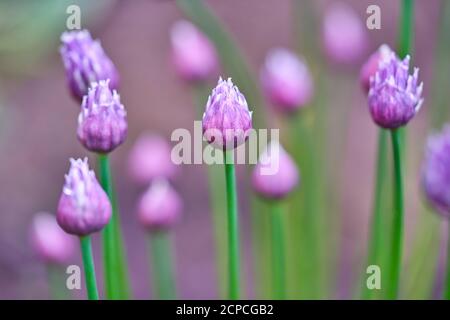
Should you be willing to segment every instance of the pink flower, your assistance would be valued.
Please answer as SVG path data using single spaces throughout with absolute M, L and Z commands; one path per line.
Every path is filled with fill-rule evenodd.
M 34 216 L 31 227 L 31 243 L 39 258 L 43 260 L 45 263 L 54 264 L 63 264 L 68 262 L 73 255 L 77 244 L 76 238 L 64 232 L 58 224 L 54 215 L 46 212 L 39 212 Z

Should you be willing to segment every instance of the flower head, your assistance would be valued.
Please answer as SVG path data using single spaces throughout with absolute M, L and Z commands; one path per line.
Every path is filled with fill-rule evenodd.
M 112 212 L 110 201 L 107 195 L 99 184 L 93 171 L 88 168 L 87 157 L 83 160 L 79 159 L 70 159 L 71 165 L 69 172 L 65 177 L 65 182 L 59 202 L 57 212 L 57 220 L 59 225 L 68 233 L 80 236 L 84 236 L 100 230 L 109 222 Z
M 208 38 L 191 23 L 184 20 L 182 20 L 175 23 L 171 29 L 172 59 L 177 71 L 183 79 L 190 81 L 201 81 L 207 79 L 217 68 L 218 61 L 216 52 L 214 47 Z
M 161 136 L 149 134 L 148 133 L 139 137 L 132 149 L 128 161 L 128 169 L 131 176 L 135 181 L 141 184 L 147 184 L 152 180 L 156 178 L 164 178 L 169 179 L 174 177 L 177 171 L 177 168 L 171 159 L 171 147 L 167 141 Z
M 368 93 L 370 86 L 370 78 L 374 76 L 379 68 L 380 62 L 388 58 L 392 51 L 388 45 L 383 44 L 371 55 L 367 61 L 362 67 L 360 73 L 360 82 L 365 92 Z
M 287 49 L 277 48 L 270 51 L 267 56 L 265 62 L 261 75 L 262 84 L 266 94 L 274 105 L 278 107 L 281 111 L 285 111 L 289 112 L 294 111 L 308 103 L 312 97 L 313 91 L 313 82 L 308 68 L 303 60 Z
M 367 43 L 367 39 L 365 26 L 353 8 L 346 4 L 342 3 L 332 4 L 327 10 L 323 22 L 323 27 L 322 31 L 323 35 L 323 44 L 325 52 L 330 59 L 337 63 L 348 64 L 356 61 L 359 59 L 366 49 Z
M 82 105 L 78 119 L 78 126 L 77 135 L 80 142 L 90 151 L 101 153 L 108 153 L 123 143 L 127 135 L 127 121 L 125 107 L 121 104 L 119 94 L 114 90 L 112 92 L 108 85 L 110 80 L 93 83 L 88 93 L 83 99 Z
M 239 89 L 232 83 L 231 78 L 225 81 L 220 78 L 217 85 L 213 90 L 209 97 L 203 117 L 202 125 L 203 129 L 203 134 L 206 140 L 216 148 L 228 149 L 232 149 L 244 143 L 248 137 L 252 128 L 252 115 L 248 108 L 244 95 L 240 93 Z
M 119 84 L 119 75 L 114 65 L 104 51 L 99 41 L 92 39 L 89 31 L 85 30 L 80 31 L 76 30 L 74 31 L 64 32 L 61 36 L 61 40 L 62 44 L 60 50 L 66 72 L 66 75 L 69 87 L 74 97 L 81 101 L 84 95 L 86 95 L 91 83 L 103 80 L 110 79 L 109 85 L 111 89 L 117 89 Z
M 441 133 L 435 134 L 428 138 L 425 154 L 425 159 L 422 168 L 422 185 L 428 200 L 438 212 L 447 218 L 450 218 L 450 125 L 446 125 Z
M 54 215 L 46 212 L 40 212 L 34 215 L 31 227 L 31 243 L 38 257 L 46 263 L 53 264 L 62 264 L 67 263 L 69 259 L 73 256 L 76 246 L 75 238 L 64 232 L 58 224 Z
M 255 191 L 262 196 L 271 199 L 279 199 L 288 195 L 299 183 L 299 173 L 297 167 L 292 159 L 289 155 L 277 141 L 271 141 L 267 146 L 260 156 L 257 164 L 254 169 L 252 176 L 252 185 Z
M 181 199 L 174 189 L 170 185 L 169 181 L 162 179 L 158 179 L 151 183 L 150 187 L 148 189 L 142 196 L 138 204 L 138 216 L 139 220 L 144 227 L 151 230 L 160 229 L 166 229 L 171 227 L 178 219 L 181 213 L 182 207 L 182 203 Z
M 369 110 L 375 123 L 384 128 L 389 129 L 395 129 L 408 123 L 415 115 L 419 110 L 423 101 L 422 96 L 423 83 L 418 84 L 418 75 L 419 71 L 416 67 L 412 75 L 408 73 L 410 59 L 408 55 L 403 61 L 399 60 L 394 52 L 390 52 L 387 58 L 381 61 L 377 73 L 370 79 L 370 89 L 368 95 Z

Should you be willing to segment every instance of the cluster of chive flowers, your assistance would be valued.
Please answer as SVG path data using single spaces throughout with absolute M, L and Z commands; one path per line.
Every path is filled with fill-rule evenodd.
M 127 113 L 118 93 L 119 77 L 116 69 L 98 42 L 93 40 L 87 31 L 63 34 L 61 51 L 67 75 L 68 84 L 72 95 L 81 101 L 77 132 L 78 141 L 89 151 L 102 155 L 110 153 L 125 142 L 128 132 Z M 32 240 L 39 255 L 48 263 L 64 263 L 73 250 L 73 238 L 66 234 L 83 237 L 102 230 L 110 221 L 112 214 L 112 203 L 85 159 L 70 159 L 70 167 L 65 179 L 58 205 L 55 219 L 49 214 L 39 213 L 33 223 Z M 171 148 L 166 139 L 158 135 L 145 133 L 137 139 L 128 157 L 128 172 L 131 179 L 142 188 L 136 207 L 136 216 L 142 226 L 151 233 L 167 232 L 179 221 L 183 208 L 183 202 L 174 185 L 179 170 L 170 159 Z M 423 103 L 423 84 L 419 82 L 419 69 L 410 70 L 410 56 L 401 59 L 387 45 L 382 45 L 366 62 L 360 72 L 360 81 L 368 101 L 368 111 L 374 123 L 383 129 L 394 130 L 407 124 L 417 115 Z M 309 105 L 316 94 L 313 77 L 305 58 L 285 48 L 276 48 L 269 51 L 260 72 L 260 83 L 266 97 L 276 111 L 288 116 Z M 220 78 L 207 100 L 202 119 L 203 136 L 208 143 L 225 153 L 245 143 L 253 127 L 251 110 L 244 95 L 230 78 Z M 218 57 L 213 44 L 193 25 L 185 20 L 174 25 L 171 33 L 172 61 L 181 78 L 192 83 L 206 82 L 219 69 Z M 300 185 L 300 167 L 278 140 L 273 140 L 261 151 L 258 161 L 251 174 L 251 186 L 256 194 L 272 203 L 281 202 Z M 427 143 L 422 171 L 422 187 L 431 205 L 446 218 L 450 216 L 450 127 L 446 126 L 442 131 L 430 137 Z M 359 22 L 343 7 L 328 14 L 324 28 L 324 47 L 335 62 L 348 63 L 355 61 L 364 51 L 366 46 Z M 338 41 L 333 24 L 345 20 L 343 27 L 351 30 L 349 38 Z

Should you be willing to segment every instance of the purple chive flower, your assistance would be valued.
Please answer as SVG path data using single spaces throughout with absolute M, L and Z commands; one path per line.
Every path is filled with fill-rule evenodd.
M 289 155 L 277 141 L 271 141 L 261 154 L 257 164 L 254 169 L 252 176 L 252 186 L 257 193 L 266 198 L 273 199 L 279 199 L 288 195 L 299 183 L 299 173 L 296 165 Z
M 109 222 L 112 212 L 111 205 L 108 196 L 98 182 L 93 171 L 88 168 L 87 157 L 83 160 L 79 159 L 70 159 L 71 165 L 69 172 L 65 177 L 65 182 L 59 202 L 57 212 L 57 219 L 58 223 L 67 233 L 79 236 L 85 236 L 100 230 Z
M 106 153 L 110 152 L 123 143 L 127 135 L 127 121 L 125 107 L 121 104 L 119 94 L 114 90 L 112 92 L 108 85 L 110 80 L 93 83 L 88 93 L 83 99 L 81 110 L 78 119 L 78 126 L 77 135 L 80 142 L 90 151 L 101 153 Z
M 202 122 L 203 134 L 206 140 L 216 148 L 227 149 L 233 149 L 245 142 L 249 135 L 252 128 L 252 113 L 250 112 L 244 95 L 240 93 L 239 89 L 232 83 L 231 78 L 225 81 L 220 78 L 217 85 L 213 90 L 208 99 Z
M 367 94 L 370 88 L 370 78 L 374 76 L 379 68 L 380 62 L 388 58 L 392 51 L 388 45 L 383 44 L 371 55 L 366 63 L 362 67 L 360 73 L 360 82 L 362 87 Z
M 262 85 L 266 94 L 273 104 L 283 111 L 292 112 L 303 106 L 309 102 L 313 94 L 313 83 L 311 75 L 304 61 L 289 50 L 282 48 L 277 48 L 270 51 L 267 56 L 265 62 L 261 75 L 261 79 Z
M 67 263 L 74 254 L 77 243 L 74 237 L 64 232 L 58 224 L 54 215 L 46 212 L 39 212 L 34 216 L 31 227 L 31 243 L 36 253 L 41 260 L 49 264 L 62 264 Z
M 60 50 L 66 72 L 67 81 L 72 94 L 76 98 L 81 101 L 83 96 L 87 94 L 91 83 L 103 80 L 110 79 L 109 85 L 111 89 L 117 89 L 119 84 L 119 75 L 113 63 L 105 53 L 99 41 L 92 39 L 90 33 L 86 29 L 81 31 L 74 31 L 64 32 L 61 36 L 61 40 L 62 44 Z
M 182 78 L 188 81 L 201 81 L 207 79 L 217 68 L 218 61 L 216 51 L 210 40 L 191 23 L 187 21 L 183 20 L 175 23 L 172 28 L 170 34 L 172 49 L 172 60 L 177 71 Z
M 150 230 L 165 229 L 170 228 L 179 218 L 182 208 L 182 202 L 180 197 L 167 180 L 163 179 L 158 179 L 151 183 L 151 184 L 147 191 L 143 194 L 138 203 L 138 218 L 141 224 L 146 228 Z
M 177 168 L 171 160 L 171 146 L 163 137 L 147 133 L 139 137 L 132 149 L 128 161 L 128 170 L 133 180 L 140 184 L 147 184 L 155 178 L 162 178 L 171 179 L 177 174 Z
M 423 83 L 418 84 L 418 77 L 419 69 L 415 68 L 412 75 L 408 74 L 410 57 L 408 56 L 401 62 L 394 52 L 390 52 L 387 58 L 380 62 L 379 68 L 375 75 L 370 81 L 370 87 L 368 97 L 369 110 L 375 123 L 386 129 L 395 129 L 408 123 L 415 115 L 419 110 L 422 104 L 423 100 L 421 96 L 423 88 Z
M 327 10 L 324 16 L 322 33 L 323 37 L 323 44 L 325 52 L 330 59 L 336 63 L 349 64 L 359 59 L 366 49 L 367 43 L 366 30 L 365 26 L 353 8 L 346 4 L 342 3 L 337 3 L 330 6 Z
M 447 124 L 442 131 L 429 137 L 426 145 L 425 158 L 422 168 L 422 185 L 428 200 L 438 212 L 446 218 L 450 218 L 450 125 Z

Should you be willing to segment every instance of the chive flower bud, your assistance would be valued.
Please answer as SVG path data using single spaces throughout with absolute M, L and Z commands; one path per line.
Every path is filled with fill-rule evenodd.
M 108 196 L 98 182 L 93 171 L 89 169 L 86 157 L 84 160 L 78 159 L 70 159 L 71 165 L 69 172 L 65 177 L 65 182 L 59 202 L 57 212 L 57 220 L 62 229 L 68 233 L 80 236 L 85 236 L 100 230 L 109 222 L 112 212 L 111 205 Z
M 254 169 L 252 175 L 252 185 L 254 190 L 260 195 L 269 199 L 280 199 L 286 197 L 299 184 L 300 176 L 296 165 L 290 156 L 278 142 L 279 141 L 271 141 L 266 147 L 266 149 L 262 152 Z
M 246 99 L 236 86 L 232 83 L 231 78 L 224 80 L 220 78 L 217 85 L 213 90 L 208 99 L 202 122 L 203 135 L 206 140 L 216 148 L 220 148 L 224 150 L 228 149 L 232 149 L 244 143 L 248 137 L 252 128 L 252 114 L 249 110 Z
M 334 62 L 340 64 L 351 64 L 359 59 L 366 49 L 367 43 L 366 27 L 352 7 L 343 3 L 338 3 L 330 6 L 327 10 L 324 17 L 322 33 L 323 37 L 322 39 L 326 55 Z
M 154 179 L 159 178 L 171 179 L 177 174 L 177 167 L 171 160 L 171 146 L 162 136 L 146 133 L 139 137 L 130 152 L 128 160 L 128 170 L 130 175 L 133 180 L 140 184 L 147 185 Z
M 425 158 L 422 168 L 422 184 L 424 192 L 430 204 L 435 208 L 437 212 L 447 218 L 450 218 L 450 125 L 447 124 L 440 133 L 434 134 L 429 137 L 426 145 Z
M 412 75 L 409 74 L 409 67 L 410 57 L 408 56 L 402 61 L 398 58 L 394 52 L 390 52 L 387 58 L 381 61 L 375 76 L 371 77 L 368 98 L 369 109 L 374 122 L 383 128 L 388 129 L 395 129 L 407 124 L 416 114 L 419 110 L 423 102 L 422 96 L 423 83 L 418 84 L 418 77 L 419 69 L 415 68 Z
M 360 73 L 360 82 L 363 89 L 368 94 L 370 87 L 370 78 L 374 76 L 379 68 L 380 62 L 388 58 L 392 51 L 388 45 L 383 44 L 371 55 L 367 61 L 362 67 Z
M 127 122 L 126 111 L 124 107 L 121 103 L 119 94 L 109 88 L 109 80 L 103 81 L 97 83 L 93 83 L 88 93 L 83 99 L 82 105 L 78 119 L 78 126 L 77 135 L 80 142 L 90 151 L 101 153 L 109 153 L 125 141 L 127 134 Z
M 119 84 L 119 75 L 114 65 L 103 49 L 99 41 L 91 38 L 89 31 L 85 30 L 73 30 L 75 31 L 64 32 L 61 36 L 61 40 L 62 44 L 60 48 L 60 52 L 65 68 L 68 85 L 73 96 L 81 101 L 83 96 L 87 94 L 91 83 L 103 80 L 110 79 L 109 85 L 111 89 L 117 89 Z
M 140 222 L 146 229 L 153 230 L 157 230 L 166 229 L 172 227 L 179 218 L 182 208 L 182 201 L 180 197 L 167 180 L 163 179 L 159 179 L 152 182 L 146 192 L 141 197 L 138 203 L 138 218 Z
M 263 69 L 261 73 L 261 80 L 265 93 L 271 102 L 282 111 L 288 112 L 292 112 L 305 105 L 309 102 L 313 94 L 313 83 L 311 75 L 306 64 L 303 59 L 298 57 L 292 52 L 283 48 L 277 48 L 271 50 L 267 55 Z
M 54 215 L 46 212 L 37 212 L 33 218 L 30 232 L 31 244 L 38 257 L 44 262 L 50 264 L 62 264 L 67 263 L 74 254 L 77 243 L 75 238 L 64 232 L 58 224 Z
M 171 30 L 170 37 L 172 48 L 172 60 L 176 70 L 183 79 L 189 81 L 202 81 L 207 79 L 217 69 L 218 61 L 217 54 L 215 48 L 208 38 L 195 26 L 192 23 L 182 20 L 175 23 Z

